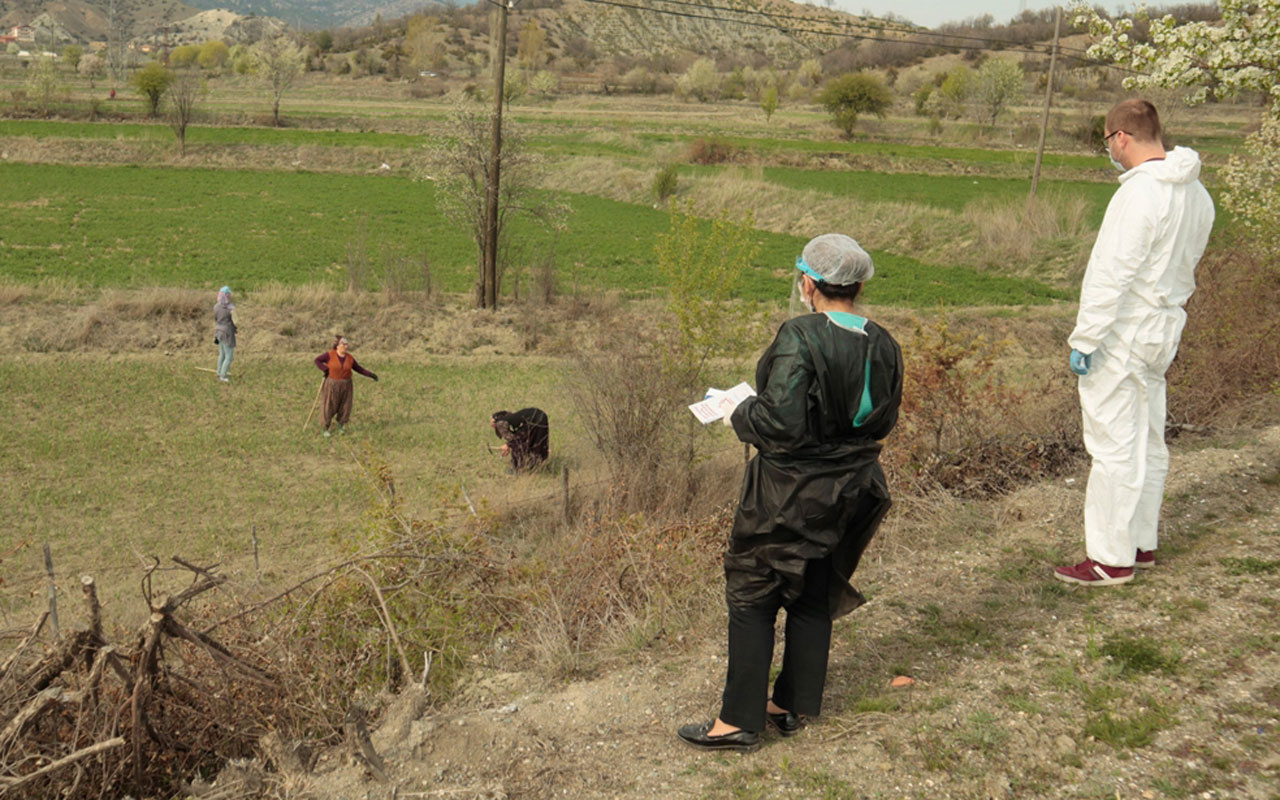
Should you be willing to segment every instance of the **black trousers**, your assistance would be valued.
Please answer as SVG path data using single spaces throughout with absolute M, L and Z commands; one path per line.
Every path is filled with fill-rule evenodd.
M 807 562 L 803 592 L 795 601 L 783 606 L 780 589 L 759 605 L 748 607 L 729 606 L 728 644 L 730 652 L 720 720 L 748 731 L 759 732 L 764 730 L 768 680 L 773 653 L 775 621 L 779 608 L 786 608 L 785 641 L 781 672 L 774 684 L 772 698 L 778 706 L 794 713 L 812 716 L 819 715 L 827 670 L 832 626 L 828 597 L 832 568 L 829 558 Z

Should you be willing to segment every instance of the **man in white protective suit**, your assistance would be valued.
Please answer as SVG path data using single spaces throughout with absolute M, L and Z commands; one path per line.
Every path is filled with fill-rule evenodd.
M 1070 336 L 1070 367 L 1079 377 L 1084 441 L 1092 460 L 1085 501 L 1086 561 L 1054 570 L 1056 579 L 1096 587 L 1130 582 L 1136 567 L 1154 567 L 1158 520 L 1169 462 L 1165 441 L 1166 395 L 1165 373 L 1174 358 L 1187 316 L 1183 307 L 1195 289 L 1194 270 L 1205 249 L 1214 218 L 1213 200 L 1198 179 L 1201 165 L 1197 152 L 1180 146 L 1165 152 L 1157 110 L 1146 100 L 1132 99 L 1116 104 L 1105 117 L 1104 142 L 1122 184 L 1108 205 L 1083 281 L 1076 325 Z

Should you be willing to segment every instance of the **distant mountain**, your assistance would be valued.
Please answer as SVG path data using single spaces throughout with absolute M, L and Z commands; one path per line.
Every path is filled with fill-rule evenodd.
M 643 56 L 690 52 L 708 56 L 761 54 L 771 59 L 788 59 L 821 54 L 838 44 L 831 37 L 805 32 L 816 29 L 830 29 L 843 23 L 858 22 L 862 19 L 844 12 L 783 0 L 733 0 L 706 4 L 721 7 L 730 6 L 741 11 L 731 12 L 686 6 L 681 16 L 578 0 L 564 0 L 556 7 L 518 13 L 519 17 L 536 16 L 551 41 L 562 43 L 585 38 L 598 53 Z M 628 0 L 627 5 L 647 5 L 646 0 Z
M 52 34 L 55 41 L 74 41 L 83 42 L 106 39 L 113 7 L 117 26 L 126 40 L 156 30 L 197 13 L 198 9 L 177 0 L 97 0 L 90 2 L 76 0 L 0 0 L 0 27 L 27 23 L 41 32 Z

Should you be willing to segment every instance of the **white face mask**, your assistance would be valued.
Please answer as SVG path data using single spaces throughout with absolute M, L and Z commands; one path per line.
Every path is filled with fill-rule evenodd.
M 808 294 L 807 296 L 802 294 L 801 300 L 808 308 L 810 312 L 816 313 L 816 308 L 812 293 Z
M 1110 143 L 1108 143 L 1104 150 L 1110 162 L 1117 171 L 1122 173 L 1127 171 L 1123 164 L 1116 159 L 1112 153 L 1112 147 Z

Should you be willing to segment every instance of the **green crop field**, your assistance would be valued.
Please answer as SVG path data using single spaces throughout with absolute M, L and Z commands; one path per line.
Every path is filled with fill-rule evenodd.
M 367 231 L 366 248 L 375 262 L 383 246 L 429 259 L 435 286 L 451 291 L 467 291 L 473 280 L 475 245 L 435 209 L 433 185 L 400 177 L 129 167 L 88 167 L 0 164 L 0 184 L 5 185 L 5 228 L 0 249 L 0 277 L 27 283 L 54 278 L 80 285 L 107 287 L 175 286 L 212 287 L 228 282 L 248 288 L 266 283 L 341 283 L 348 250 L 363 226 Z M 562 286 L 649 293 L 663 284 L 654 264 L 653 243 L 670 225 L 666 212 L 581 194 L 564 196 L 573 213 L 554 246 Z M 876 302 L 903 305 L 1044 303 L 1066 295 L 1043 284 L 965 269 L 932 267 L 905 257 L 874 253 L 884 279 L 876 288 Z M 744 272 L 743 298 L 777 301 L 803 240 L 797 237 L 758 231 L 759 261 Z M 518 226 L 513 231 L 531 261 L 553 248 L 549 233 Z

